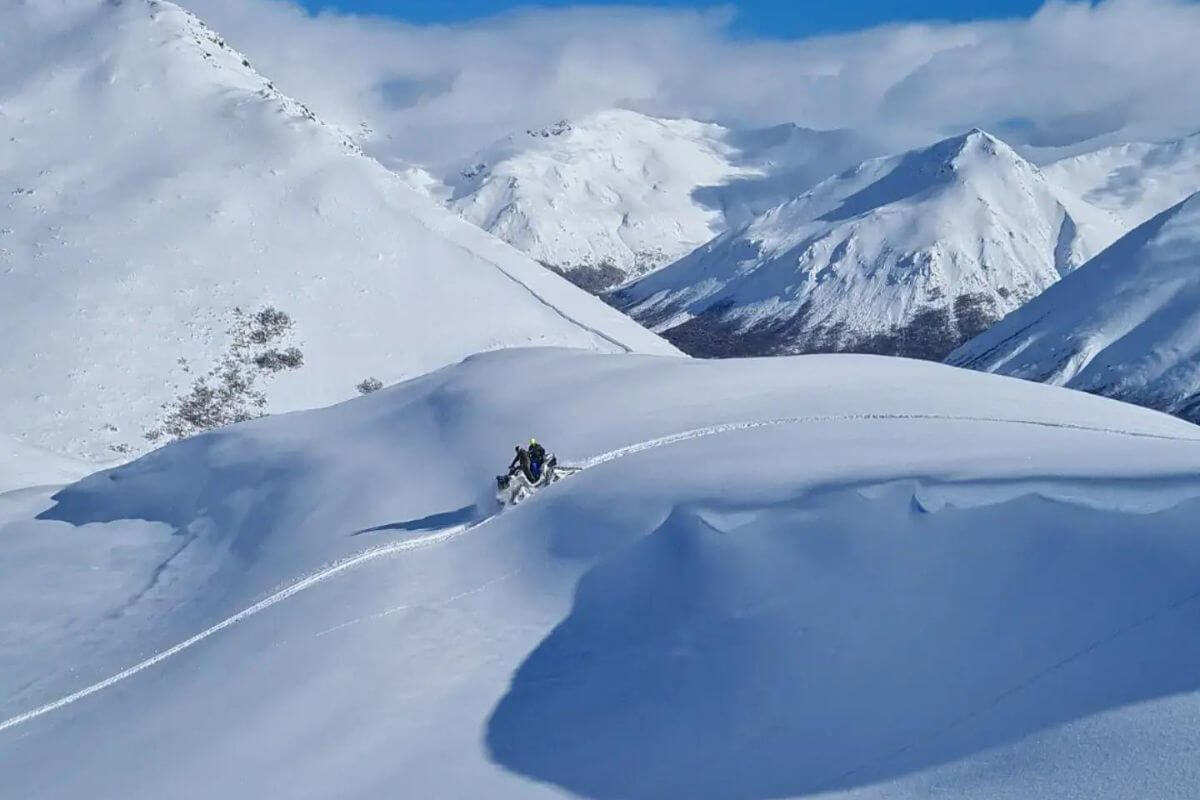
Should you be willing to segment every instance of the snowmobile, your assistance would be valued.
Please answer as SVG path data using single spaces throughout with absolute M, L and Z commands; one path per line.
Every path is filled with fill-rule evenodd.
M 518 504 L 536 491 L 577 471 L 577 468 L 560 465 L 553 454 L 547 454 L 539 472 L 532 476 L 528 474 L 520 467 L 515 467 L 507 474 L 497 476 L 497 499 L 501 504 L 510 506 Z

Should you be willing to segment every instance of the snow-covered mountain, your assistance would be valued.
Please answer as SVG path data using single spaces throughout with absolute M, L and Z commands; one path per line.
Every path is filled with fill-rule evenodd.
M 950 355 L 951 364 L 1071 387 L 1144 405 L 1200 422 L 1200 192 L 1144 223 L 1074 273 Z
M 1120 221 L 1048 181 L 1041 171 L 991 135 L 977 130 L 902 155 L 872 160 L 824 181 L 801 196 L 775 207 L 742 228 L 720 236 L 684 258 L 617 291 L 613 301 L 687 351 L 702 356 L 753 355 L 850 350 L 940 359 L 957 345 L 1048 287 L 1121 233 Z
M 336 798 L 686 798 L 693 800 L 812 797 L 846 800 L 1190 797 L 1200 777 L 1200 637 L 1196 637 L 1200 444 L 1194 427 L 1165 415 L 1081 393 L 928 363 L 862 356 L 706 361 L 537 349 L 495 352 L 338 406 L 259 420 L 180 442 L 56 494 L 0 498 L 0 795 L 41 800 Z M 530 386 L 556 399 L 538 408 L 536 433 L 563 458 L 588 468 L 499 515 L 488 485 L 530 423 Z
M 1098 207 L 1104 208 L 1120 218 L 1127 229 L 1131 229 L 1200 190 L 1200 132 L 1183 139 L 1160 143 L 1133 143 L 1105 148 L 1058 161 L 1045 167 L 1044 171 L 1050 180 L 1069 189 Z
M 0 431 L 23 434 L 24 443 L 94 459 L 145 446 L 143 433 L 160 428 L 182 397 L 201 405 L 221 392 L 242 393 L 252 413 L 316 406 L 351 397 L 365 377 L 394 381 L 490 348 L 524 344 L 561 344 L 606 350 L 664 351 L 669 345 L 510 247 L 424 198 L 293 99 L 283 96 L 204 24 L 171 3 L 154 0 L 11 0 L 0 5 L 0 385 Z M 242 325 L 259 312 L 270 312 L 273 334 Z
M 861 137 L 845 131 L 816 131 L 789 124 L 765 129 L 738 130 L 685 119 L 660 119 L 625 110 L 612 110 L 515 134 L 446 171 L 446 201 L 457 213 L 589 289 L 601 289 L 674 261 L 702 243 L 877 151 Z

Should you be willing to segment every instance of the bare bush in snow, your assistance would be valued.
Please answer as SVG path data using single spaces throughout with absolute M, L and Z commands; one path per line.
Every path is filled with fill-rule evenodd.
M 167 412 L 160 425 L 144 434 L 152 443 L 163 438 L 180 439 L 208 430 L 263 416 L 267 399 L 257 380 L 284 370 L 296 369 L 303 365 L 303 354 L 296 346 L 281 348 L 275 346 L 294 329 L 294 324 L 289 315 L 279 309 L 269 306 L 249 315 L 240 308 L 233 309 L 233 321 L 228 331 L 230 343 L 226 352 L 217 364 L 194 382 L 189 392 L 163 407 Z
M 374 377 L 368 377 L 355 386 L 359 393 L 364 395 L 372 393 L 383 388 L 383 382 Z

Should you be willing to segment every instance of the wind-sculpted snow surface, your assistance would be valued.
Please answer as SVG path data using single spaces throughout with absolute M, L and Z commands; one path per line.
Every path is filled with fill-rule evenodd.
M 738 518 L 697 507 L 676 507 L 652 533 L 591 569 L 578 583 L 571 612 L 524 662 L 488 724 L 488 745 L 499 762 L 587 797 L 626 798 L 692 797 L 753 798 L 789 797 L 872 784 L 961 759 L 1116 707 L 1200 688 L 1188 671 L 1200 664 L 1200 641 L 1186 629 L 1200 620 L 1200 560 L 1183 520 L 1200 510 L 1197 502 L 1155 519 L 1065 507 L 1030 495 L 979 508 L 949 509 L 927 516 L 912 508 L 911 488 L 898 487 L 874 499 L 842 493 L 799 508 L 774 507 Z M 1151 540 L 1138 546 L 1128 540 L 1130 524 Z M 968 786 L 959 785 L 953 796 L 972 796 Z M 1151 654 L 1162 647 L 1174 663 Z
M 20 797 L 688 797 L 692 798 L 861 797 L 1102 797 L 1165 796 L 1194 780 L 1200 662 L 1194 517 L 1200 506 L 1200 436 L 1183 421 L 1094 396 L 931 364 L 861 355 L 705 362 L 560 350 L 494 352 L 331 408 L 268 418 L 181 442 L 45 497 L 0 503 L 0 545 L 9 553 L 0 582 L 0 768 L 7 790 Z M 534 435 L 581 471 L 497 516 L 491 489 L 512 444 Z M 33 559 L 62 586 L 51 608 L 27 609 Z M 527 388 L 533 382 L 554 398 L 531 423 Z M 86 560 L 69 555 L 86 540 Z

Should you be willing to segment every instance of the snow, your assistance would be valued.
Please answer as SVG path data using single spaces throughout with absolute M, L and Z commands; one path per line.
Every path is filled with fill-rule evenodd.
M 291 315 L 305 366 L 263 383 L 271 412 L 323 405 L 355 396 L 355 385 L 370 375 L 388 384 L 455 361 L 470 353 L 512 345 L 565 345 L 609 351 L 672 352 L 666 342 L 410 188 L 415 178 L 397 176 L 359 152 L 349 138 L 279 92 L 202 23 L 166 1 L 24 0 L 0 5 L 0 307 L 0 376 L 6 395 L 0 407 L 0 431 L 20 432 L 29 445 L 94 463 L 147 449 L 142 434 L 157 425 L 169 404 L 222 359 L 235 306 L 252 312 L 270 304 Z
M 670 263 L 729 227 L 733 227 L 875 151 L 863 138 L 846 131 L 816 131 L 791 124 L 745 131 L 687 119 L 660 119 L 625 110 L 615 109 L 510 136 L 461 163 L 444 169 L 448 206 L 469 220 L 590 288 L 602 288 Z
M 1096 396 L 923 362 L 858 355 L 710 361 L 558 349 L 496 351 L 334 407 L 270 417 L 182 441 L 56 493 L 0 496 L 0 621 L 0 770 L 13 797 L 65 798 L 686 797 L 692 798 L 1157 797 L 1186 795 L 1197 779 L 1198 670 L 1195 515 L 1200 507 L 1200 434 L 1184 421 Z M 583 471 L 497 515 L 491 477 L 531 433 Z M 529 385 L 549 399 L 532 415 Z
M 947 361 L 958 365 L 1076 388 L 1146 405 L 1200 422 L 1200 196 L 1199 192 L 1136 228 L 1086 265 L 952 354 Z
M 929 362 L 847 354 L 697 361 L 540 265 L 616 281 L 682 259 L 625 287 L 624 301 L 687 348 L 718 354 L 861 346 L 927 356 L 1038 295 L 950 358 L 956 363 L 1113 395 L 1194 418 L 1200 403 L 1196 270 L 1200 249 L 1200 193 L 1172 207 L 1195 177 L 1195 141 L 1114 148 L 1039 169 L 981 130 L 820 179 L 869 153 L 861 137 L 788 125 L 754 131 L 612 111 L 511 137 L 453 173 L 365 157 L 349 137 L 283 94 L 193 16 L 160 0 L 17 0 L 0 8 L 0 726 L 0 796 L 52 800 L 203 798 L 838 798 L 842 800 L 1191 797 L 1200 781 L 1200 590 L 1200 430 L 1181 419 L 1092 394 Z M 145 451 L 168 405 L 227 354 L 234 308 L 285 310 L 304 366 L 260 379 L 271 415 Z M 578 471 L 510 509 L 495 503 L 493 477 L 532 435 Z M 368 376 L 390 385 L 360 398 L 354 386 Z M 1148 213 L 1163 212 L 1089 259 Z
M 852 349 L 940 359 L 962 341 L 1048 287 L 1122 232 L 1117 220 L 1049 182 L 1039 170 L 990 134 L 975 130 L 919 150 L 864 163 L 763 214 L 742 229 L 726 233 L 677 262 L 619 290 L 617 304 L 695 355 L 754 355 Z
M 93 465 L 57 455 L 29 445 L 18 439 L 0 434 L 0 495 L 11 490 L 35 486 L 55 484 L 59 485 L 74 482 L 95 469 Z
M 1158 143 L 1137 142 L 1104 148 L 1057 161 L 1044 168 L 1047 175 L 1054 182 L 1070 189 L 1093 204 L 1118 216 L 1127 229 L 1131 229 L 1179 202 L 1200 188 L 1200 132 L 1178 140 Z

